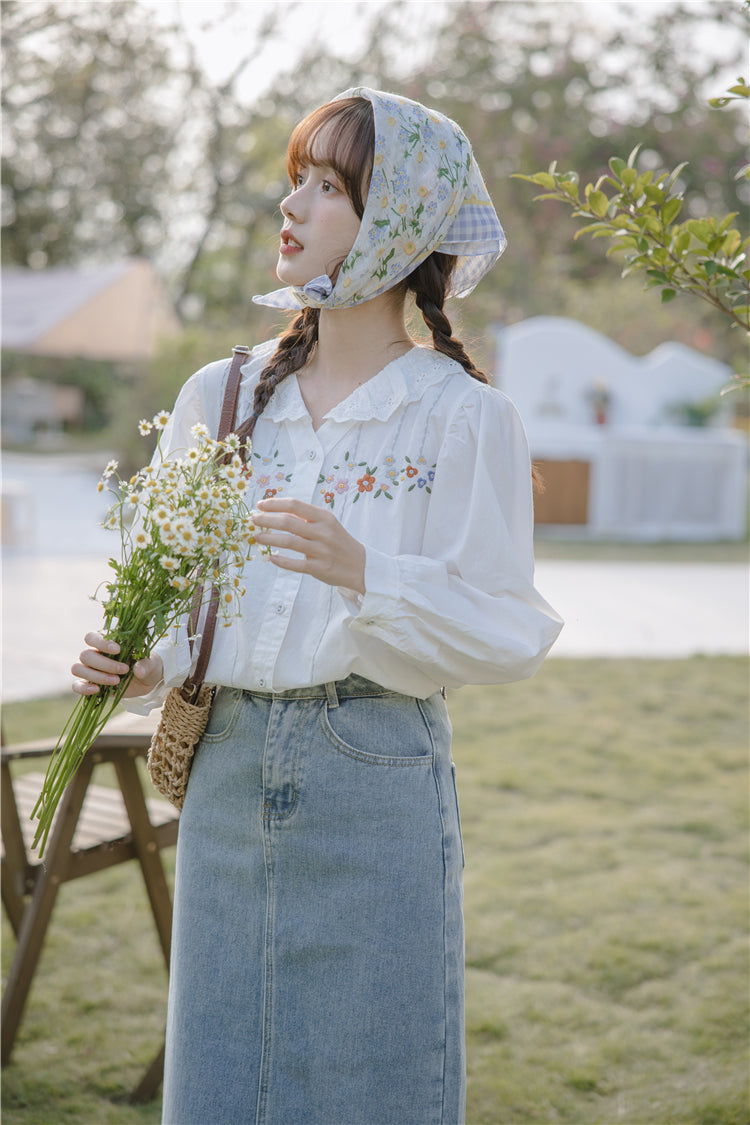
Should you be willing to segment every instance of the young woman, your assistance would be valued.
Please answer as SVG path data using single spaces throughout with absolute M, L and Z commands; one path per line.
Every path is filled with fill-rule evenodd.
M 243 615 L 215 637 L 206 680 L 219 686 L 206 733 L 196 753 L 179 830 L 163 1121 L 186 1125 L 458 1125 L 464 1114 L 462 848 L 444 688 L 532 676 L 562 625 L 533 587 L 531 472 L 527 444 L 515 409 L 476 368 L 453 333 L 443 305 L 447 295 L 466 296 L 503 251 L 505 238 L 465 136 L 452 121 L 406 98 L 357 87 L 315 111 L 294 130 L 287 153 L 291 192 L 284 200 L 277 275 L 286 287 L 255 301 L 296 311 L 282 338 L 256 346 L 244 368 L 238 414 L 241 436 L 250 436 L 260 542 L 275 549 L 271 564 L 248 563 Z M 183 388 L 165 436 L 167 449 L 189 446 L 191 426 L 200 421 L 216 432 L 228 362 L 203 367 Z M 136 666 L 133 707 L 147 710 L 190 672 L 190 650 L 184 634 Z M 79 693 L 94 692 L 124 673 L 114 645 L 92 633 L 74 671 Z M 405 302 L 412 293 L 432 336 L 432 346 L 415 345 L 405 327 Z

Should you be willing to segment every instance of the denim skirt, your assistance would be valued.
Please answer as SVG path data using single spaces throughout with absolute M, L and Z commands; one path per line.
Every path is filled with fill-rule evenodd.
M 162 1121 L 170 1125 L 460 1125 L 464 1119 L 465 1078 L 463 992 L 462 849 L 448 715 L 440 692 L 423 701 L 387 690 L 358 675 L 336 683 L 272 694 L 220 688 L 194 762 L 179 829 Z

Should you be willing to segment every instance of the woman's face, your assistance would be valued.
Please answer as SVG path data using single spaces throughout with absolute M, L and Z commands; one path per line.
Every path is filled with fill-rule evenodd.
M 279 280 L 288 285 L 301 286 L 324 273 L 334 281 L 339 267 L 353 246 L 360 228 L 360 221 L 335 169 L 325 163 L 326 130 L 324 126 L 314 141 L 312 157 L 314 163 L 298 168 L 290 194 L 281 202 L 281 210 L 284 217 L 276 272 Z

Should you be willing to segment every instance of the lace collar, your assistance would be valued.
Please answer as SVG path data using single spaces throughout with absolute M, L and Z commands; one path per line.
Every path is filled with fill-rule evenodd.
M 462 372 L 463 368 L 452 359 L 429 348 L 414 346 L 409 352 L 390 363 L 374 376 L 360 385 L 325 415 L 325 420 L 337 422 L 374 420 L 387 421 L 398 407 L 420 399 L 427 387 L 457 371 Z M 276 422 L 296 420 L 309 415 L 295 376 L 288 376 L 275 390 L 264 412 L 268 419 Z

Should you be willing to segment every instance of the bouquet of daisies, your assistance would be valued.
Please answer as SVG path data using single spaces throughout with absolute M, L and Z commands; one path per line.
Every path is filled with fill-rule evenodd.
M 120 478 L 115 460 L 109 463 L 97 488 L 110 490 L 117 499 L 105 516 L 104 526 L 120 533 L 120 558 L 108 560 L 114 578 L 103 583 L 104 635 L 120 644 L 120 659 L 131 668 L 117 686 L 101 687 L 96 695 L 82 696 L 74 707 L 55 748 L 32 817 L 38 820 L 33 844 L 42 856 L 59 800 L 76 769 L 127 690 L 135 663 L 149 654 L 155 642 L 189 614 L 197 586 L 208 582 L 219 590 L 220 611 L 227 626 L 240 612 L 242 595 L 241 574 L 256 539 L 253 518 L 243 499 L 252 471 L 247 462 L 248 449 L 231 433 L 223 442 L 212 439 L 201 423 L 192 428 L 195 445 L 165 459 L 161 451 L 161 432 L 153 460 L 127 481 Z M 164 430 L 170 415 L 162 411 L 151 420 L 139 423 L 141 435 Z

